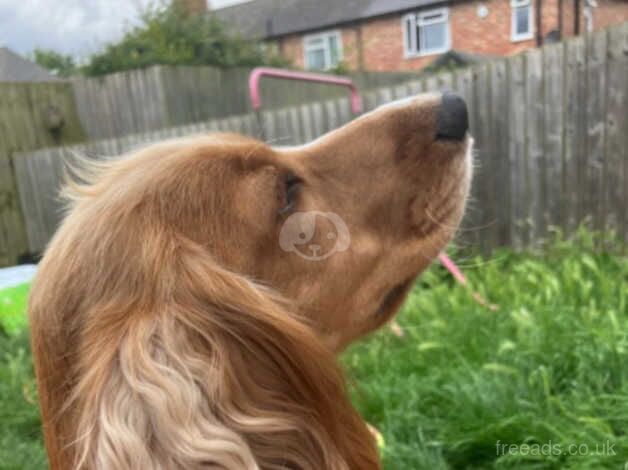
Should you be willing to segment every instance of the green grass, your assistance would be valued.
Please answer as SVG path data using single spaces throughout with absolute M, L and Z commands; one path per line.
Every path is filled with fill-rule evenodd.
M 474 289 L 500 307 L 494 313 L 474 302 L 466 289 L 454 283 L 443 269 L 435 264 L 418 282 L 398 318 L 406 336 L 399 338 L 384 330 L 365 341 L 354 345 L 342 358 L 352 382 L 352 398 L 367 420 L 382 431 L 386 444 L 383 454 L 386 469 L 607 469 L 622 470 L 628 458 L 628 259 L 617 255 L 596 254 L 592 240 L 582 236 L 575 242 L 556 241 L 540 254 L 499 251 L 489 261 L 474 257 L 460 262 Z M 13 337 L 0 333 L 0 469 L 36 469 L 45 468 L 27 339 L 24 333 Z
M 27 335 L 23 333 L 14 337 L 9 337 L 0 333 L 0 470 L 25 470 L 46 468 L 46 461 L 41 434 L 39 411 L 37 406 L 36 389 L 33 375 Z
M 385 331 L 351 348 L 344 359 L 355 383 L 354 400 L 365 417 L 383 433 L 386 443 L 384 451 L 385 469 L 623 469 L 628 457 L 628 259 L 594 253 L 586 239 L 576 243 L 557 242 L 540 255 L 497 252 L 488 262 L 480 259 L 467 260 L 465 270 L 474 288 L 500 307 L 495 313 L 472 301 L 466 289 L 452 285 L 442 268 L 434 267 L 418 282 L 398 318 L 407 335 L 400 339 Z
M 29 284 L 22 285 L 6 289 L 0 291 L 0 329 L 7 334 L 12 335 L 19 334 L 27 325 L 25 313 L 27 299 L 29 288 Z

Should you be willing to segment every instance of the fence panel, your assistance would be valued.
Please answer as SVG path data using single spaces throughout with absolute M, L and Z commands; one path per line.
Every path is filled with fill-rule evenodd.
M 72 84 L 81 122 L 88 137 L 93 140 L 111 138 L 218 118 L 233 115 L 241 115 L 250 112 L 248 86 L 249 68 L 222 69 L 205 66 L 154 66 L 149 68 L 117 73 L 101 77 L 72 79 Z M 263 79 L 261 90 L 261 97 L 266 109 L 276 109 L 343 96 L 347 91 L 328 85 Z M 411 72 L 362 72 L 350 74 L 357 86 L 363 89 L 372 89 L 376 86 L 389 85 L 407 82 L 416 76 Z
M 586 88 L 585 92 L 586 124 L 586 184 L 582 189 L 585 195 L 585 212 L 591 216 L 593 224 L 597 227 L 604 227 L 603 186 L 603 170 L 605 163 L 604 153 L 606 97 L 606 57 L 607 53 L 606 34 L 601 34 L 590 38 L 587 42 L 586 53 Z
M 72 143 L 84 138 L 76 111 L 72 90 L 68 83 L 61 81 L 46 83 L 0 83 L 0 266 L 16 264 L 20 255 L 28 253 L 28 237 L 24 222 L 25 218 L 20 209 L 19 195 L 15 178 L 13 161 L 17 153 L 48 146 Z
M 547 201 L 543 224 L 553 223 L 559 226 L 564 226 L 564 215 L 560 208 L 563 201 L 562 195 L 566 189 L 566 181 L 563 177 L 564 166 L 563 157 L 564 130 L 563 113 L 563 46 L 559 44 L 544 48 L 543 53 L 544 124 L 545 136 L 543 144 L 543 152 L 547 157 L 545 161 L 545 169 L 544 192 Z
M 604 181 L 603 185 L 606 210 L 606 229 L 611 229 L 624 234 L 624 240 L 628 243 L 628 73 L 628 62 L 625 57 L 628 52 L 628 23 L 622 28 L 610 29 L 608 39 L 607 84 L 606 105 L 606 134 Z
M 628 27 L 624 25 L 605 32 L 578 38 L 510 58 L 477 65 L 472 68 L 433 76 L 401 86 L 383 87 L 363 95 L 365 110 L 417 91 L 431 92 L 454 88 L 464 96 L 469 106 L 471 130 L 476 140 L 477 160 L 472 199 L 464 224 L 463 238 L 485 251 L 504 244 L 518 247 L 537 244 L 550 234 L 550 227 L 556 225 L 570 232 L 589 215 L 595 229 L 611 228 L 628 237 L 626 202 L 628 198 L 628 120 L 626 110 L 628 95 Z M 305 103 L 288 108 L 207 121 L 64 149 L 47 149 L 22 155 L 15 159 L 22 209 L 26 219 L 29 244 L 32 251 L 41 251 L 59 221 L 59 201 L 55 198 L 61 175 L 61 160 L 75 151 L 91 156 L 114 155 L 125 152 L 140 144 L 174 137 L 218 130 L 242 132 L 257 138 L 263 127 L 265 140 L 274 145 L 302 144 L 353 119 L 348 98 L 343 97 L 321 102 Z M 179 113 L 190 113 L 177 119 L 196 118 L 200 116 L 193 103 L 184 101 Z M 134 92 L 145 98 L 151 90 L 137 84 Z M 189 76 L 182 88 L 198 86 Z M 135 98 L 123 94 L 128 101 Z

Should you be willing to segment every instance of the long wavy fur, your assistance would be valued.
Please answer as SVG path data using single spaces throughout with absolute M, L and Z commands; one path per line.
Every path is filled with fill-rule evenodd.
M 68 215 L 48 249 L 33 288 L 30 303 L 32 339 L 45 434 L 51 469 L 219 469 L 238 470 L 269 469 L 338 470 L 379 468 L 377 453 L 367 428 L 347 398 L 343 376 L 334 357 L 287 301 L 272 291 L 222 267 L 204 245 L 166 222 L 200 213 L 194 203 L 194 168 L 187 174 L 177 174 L 168 155 L 176 152 L 184 143 L 172 142 L 138 152 L 133 156 L 82 170 L 83 184 L 71 184 L 66 192 L 71 200 Z M 172 200 L 163 186 L 154 195 L 122 180 L 136 171 L 139 160 L 155 159 L 151 169 L 155 183 L 184 176 L 191 190 L 178 192 L 179 200 Z

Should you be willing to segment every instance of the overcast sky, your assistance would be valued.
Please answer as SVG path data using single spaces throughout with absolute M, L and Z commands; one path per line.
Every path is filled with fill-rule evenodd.
M 134 24 L 142 7 L 155 1 L 151 0 L 0 0 L 0 46 L 6 46 L 22 54 L 27 54 L 37 47 L 52 49 L 83 57 L 100 49 L 102 45 L 120 37 L 126 28 Z M 215 8 L 241 2 L 243 0 L 211 0 L 211 4 Z

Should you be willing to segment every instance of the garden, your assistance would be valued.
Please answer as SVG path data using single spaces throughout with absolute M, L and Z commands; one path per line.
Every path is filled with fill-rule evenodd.
M 556 236 L 554 241 L 535 251 L 495 250 L 489 259 L 458 252 L 455 256 L 468 278 L 471 288 L 498 307 L 493 311 L 474 301 L 469 290 L 453 281 L 443 267 L 434 265 L 419 279 L 398 317 L 404 336 L 397 336 L 387 328 L 348 349 L 341 358 L 349 377 L 353 400 L 367 421 L 381 431 L 380 448 L 386 469 L 623 469 L 628 461 L 628 270 L 628 259 L 621 251 L 621 246 L 582 229 L 571 241 Z M 28 284 L 0 292 L 0 469 L 46 469 L 25 315 Z

